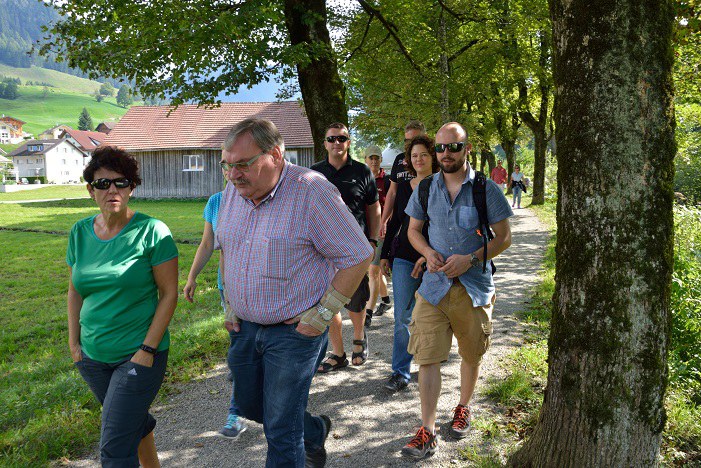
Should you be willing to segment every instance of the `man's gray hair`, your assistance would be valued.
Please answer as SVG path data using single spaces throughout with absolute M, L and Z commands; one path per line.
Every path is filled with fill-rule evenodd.
M 258 147 L 263 151 L 271 151 L 275 146 L 279 146 L 282 153 L 284 154 L 284 141 L 282 136 L 273 122 L 266 119 L 249 118 L 237 123 L 229 132 L 222 146 L 222 150 L 229 150 L 240 136 L 244 134 L 249 133 Z
M 427 133 L 426 132 L 425 126 L 423 123 L 418 120 L 411 120 L 405 127 L 405 132 L 407 132 L 411 130 L 417 130 L 423 134 Z

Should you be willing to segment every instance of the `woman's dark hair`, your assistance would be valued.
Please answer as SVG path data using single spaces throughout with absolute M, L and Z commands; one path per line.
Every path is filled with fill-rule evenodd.
M 406 143 L 404 155 L 405 155 L 406 166 L 409 173 L 415 176 L 417 175 L 416 171 L 411 161 L 411 152 L 414 146 L 418 145 L 422 145 L 426 147 L 432 159 L 432 173 L 435 173 L 439 171 L 439 166 L 435 151 L 434 139 L 426 135 L 418 135 L 410 141 Z
M 138 163 L 134 157 L 124 149 L 113 146 L 104 146 L 96 149 L 93 153 L 90 161 L 83 171 L 84 180 L 88 183 L 94 182 L 94 175 L 96 171 L 102 168 L 108 169 L 119 173 L 131 181 L 132 189 L 141 184 L 141 180 L 139 173 Z

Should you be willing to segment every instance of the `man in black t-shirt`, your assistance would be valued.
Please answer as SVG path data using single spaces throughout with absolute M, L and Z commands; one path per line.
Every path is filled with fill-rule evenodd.
M 381 220 L 380 237 L 384 238 L 387 223 L 393 212 L 397 186 L 401 181 L 412 179 L 414 176 L 410 174 L 406 168 L 405 156 L 403 152 L 396 156 L 395 160 L 392 167 L 390 177 L 390 186 L 386 196 Z M 405 145 L 417 136 L 426 134 L 425 128 L 424 124 L 417 120 L 412 120 L 405 126 L 404 139 Z
M 324 144 L 328 154 L 327 159 L 314 164 L 310 168 L 321 173 L 338 188 L 342 198 L 374 247 L 376 247 L 380 224 L 380 204 L 375 180 L 369 168 L 364 164 L 353 160 L 348 153 L 350 146 L 350 139 L 347 127 L 341 123 L 334 123 L 328 127 Z M 369 282 L 366 274 L 347 307 L 354 329 L 352 360 L 353 365 L 363 365 L 368 357 L 368 347 L 367 338 L 364 328 L 365 312 L 364 307 L 369 298 Z M 342 335 L 342 320 L 340 314 L 336 314 L 331 321 L 329 329 L 329 339 L 333 351 L 319 366 L 318 372 L 324 373 L 339 369 L 349 364 L 344 349 Z

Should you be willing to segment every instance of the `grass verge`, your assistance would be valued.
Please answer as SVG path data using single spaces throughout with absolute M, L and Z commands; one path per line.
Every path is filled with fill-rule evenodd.
M 16 192 L 0 193 L 0 202 L 5 201 L 37 200 L 48 199 L 83 198 L 89 199 L 89 195 L 84 185 L 50 185 L 35 189 L 25 190 Z M 4 207 L 9 210 L 12 207 Z

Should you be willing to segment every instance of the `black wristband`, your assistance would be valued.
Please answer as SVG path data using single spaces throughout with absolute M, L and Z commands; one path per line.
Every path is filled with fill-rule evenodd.
M 378 245 L 378 241 L 375 239 L 369 239 L 369 242 L 375 246 L 376 248 Z
M 144 351 L 153 355 L 156 355 L 157 353 L 157 349 L 149 346 L 145 344 L 141 344 L 139 348 Z

